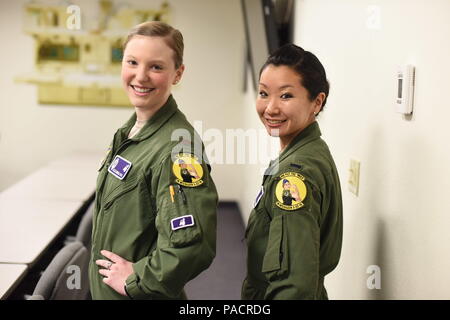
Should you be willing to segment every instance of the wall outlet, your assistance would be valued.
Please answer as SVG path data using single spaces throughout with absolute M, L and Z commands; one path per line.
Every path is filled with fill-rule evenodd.
M 352 159 L 350 161 L 349 175 L 348 184 L 349 191 L 353 193 L 357 196 L 358 196 L 359 189 L 359 185 L 360 165 L 360 161 L 359 161 Z

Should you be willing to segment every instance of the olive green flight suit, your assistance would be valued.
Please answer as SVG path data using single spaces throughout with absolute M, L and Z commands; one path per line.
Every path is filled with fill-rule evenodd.
M 89 272 L 91 292 L 93 299 L 173 299 L 185 299 L 184 285 L 208 267 L 215 256 L 216 244 L 216 213 L 218 197 L 215 185 L 209 173 L 210 167 L 203 155 L 204 147 L 192 127 L 178 108 L 174 99 L 171 95 L 166 103 L 145 125 L 134 137 L 128 140 L 128 135 L 136 120 L 135 113 L 126 124 L 116 132 L 109 152 L 99 171 L 96 194 L 96 202 L 93 221 L 92 250 Z M 126 281 L 126 290 L 129 297 L 122 296 L 103 282 L 103 276 L 98 273 L 100 267 L 95 264 L 96 259 L 107 259 L 99 253 L 104 249 L 110 251 L 133 263 L 134 273 Z M 181 186 L 175 181 L 174 162 L 172 155 L 174 151 L 187 151 L 196 157 L 203 170 L 201 179 L 203 183 L 197 186 Z M 131 167 L 122 181 L 107 170 L 117 155 L 131 162 Z M 193 216 L 193 225 L 187 227 L 183 218 L 189 215 Z M 174 134 L 185 138 L 172 141 L 175 130 L 181 134 Z M 172 222 L 178 219 L 179 224 L 174 228 Z M 195 149 L 193 143 L 198 143 Z M 172 193 L 169 185 L 173 186 Z
M 242 299 L 327 299 L 327 293 L 323 283 L 325 276 L 337 266 L 341 252 L 343 223 L 342 218 L 342 202 L 340 184 L 337 170 L 326 143 L 320 138 L 321 134 L 318 123 L 314 122 L 300 133 L 283 151 L 277 160 L 272 161 L 263 178 L 263 194 L 250 215 L 246 232 L 246 238 L 248 247 L 247 266 L 247 276 L 243 283 Z M 283 205 L 281 183 L 286 175 L 297 175 L 304 178 L 303 182 L 306 187 L 306 196 L 300 200 L 299 208 Z

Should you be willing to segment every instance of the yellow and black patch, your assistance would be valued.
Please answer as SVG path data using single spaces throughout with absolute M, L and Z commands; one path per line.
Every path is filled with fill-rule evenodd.
M 276 205 L 282 209 L 286 210 L 291 211 L 299 209 L 304 206 L 304 201 L 307 195 L 307 188 L 304 182 L 305 178 L 301 174 L 294 172 L 287 172 L 280 175 L 280 180 L 277 185 L 275 189 Z
M 203 176 L 203 169 L 199 162 L 197 157 L 191 154 L 185 153 L 181 153 L 176 156 L 176 160 L 173 162 L 172 171 L 176 178 L 175 182 L 183 186 L 190 187 L 196 187 L 201 185 L 205 182 L 202 180 Z

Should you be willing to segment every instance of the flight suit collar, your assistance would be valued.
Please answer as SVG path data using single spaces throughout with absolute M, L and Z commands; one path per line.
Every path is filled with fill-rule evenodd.
M 175 113 L 178 109 L 176 102 L 172 95 L 170 95 L 166 103 L 154 114 L 137 134 L 129 140 L 136 141 L 141 141 L 146 139 L 154 133 L 170 119 Z M 133 113 L 130 119 L 119 129 L 124 137 L 126 136 L 134 125 L 136 121 L 136 113 Z
M 301 147 L 318 138 L 322 135 L 317 121 L 315 121 L 307 127 L 298 134 L 285 149 L 281 153 L 278 158 L 270 162 L 269 166 L 265 171 L 264 175 L 275 175 L 278 171 L 278 164 L 289 156 Z
M 301 147 L 318 138 L 322 135 L 317 121 L 315 121 L 299 133 L 283 151 L 279 157 L 279 161 L 282 161 L 294 152 Z

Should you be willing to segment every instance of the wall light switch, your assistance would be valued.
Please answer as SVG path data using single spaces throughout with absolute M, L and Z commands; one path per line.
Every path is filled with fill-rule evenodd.
M 359 181 L 360 165 L 360 161 L 359 161 L 352 159 L 350 161 L 349 176 L 348 183 L 349 191 L 353 193 L 357 196 L 358 195 L 359 187 Z

